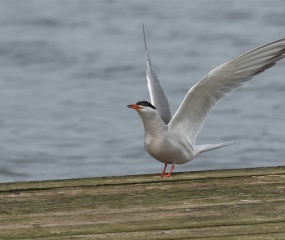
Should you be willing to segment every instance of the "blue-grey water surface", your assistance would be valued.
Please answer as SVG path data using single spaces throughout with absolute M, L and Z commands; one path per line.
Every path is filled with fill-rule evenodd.
M 138 114 L 125 106 L 140 100 L 149 100 L 145 77 L 145 59 L 142 32 L 142 22 L 145 25 L 148 43 L 155 69 L 168 97 L 173 115 L 190 87 L 203 77 L 212 69 L 246 51 L 265 43 L 285 36 L 285 2 L 281 0 L 265 1 L 203 1 L 199 0 L 181 1 L 158 0 L 154 1 L 127 0 L 121 1 L 65 0 L 0 0 L 0 182 L 104 176 L 161 172 L 163 165 L 147 154 L 143 145 L 143 126 Z M 236 145 L 203 154 L 187 164 L 177 165 L 175 171 L 186 171 L 285 165 L 285 125 L 285 60 L 275 66 L 221 101 L 210 115 L 197 141 L 199 144 L 235 141 Z

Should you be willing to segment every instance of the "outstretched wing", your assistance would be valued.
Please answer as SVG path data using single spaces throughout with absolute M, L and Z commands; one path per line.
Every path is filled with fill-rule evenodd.
M 210 72 L 209 72 L 207 76 L 201 80 L 191 88 L 169 124 L 169 129 L 183 133 L 188 133 L 190 143 L 194 146 L 196 138 L 208 114 L 215 104 L 228 93 L 241 86 L 244 82 L 248 81 L 258 74 L 275 65 L 277 61 L 285 57 L 285 38 L 280 39 L 261 46 L 243 54 L 229 62 L 222 64 Z
M 151 100 L 151 102 L 156 108 L 161 118 L 165 123 L 166 124 L 168 124 L 171 119 L 171 114 L 169 104 L 167 99 L 158 79 L 156 74 L 153 69 L 151 62 L 150 54 L 149 54 L 146 41 L 144 26 L 143 25 L 143 30 L 145 49 L 146 53 L 147 67 L 146 71 L 147 83 L 150 96 Z

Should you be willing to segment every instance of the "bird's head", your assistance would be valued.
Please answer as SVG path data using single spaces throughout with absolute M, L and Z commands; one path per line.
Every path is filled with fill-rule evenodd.
M 147 101 L 140 101 L 135 104 L 131 104 L 126 107 L 128 107 L 136 110 L 143 122 L 145 129 L 149 129 L 146 131 L 151 132 L 156 132 L 159 128 L 162 132 L 166 126 L 165 124 L 160 117 L 158 112 L 155 106 L 154 106 L 150 103 Z
M 147 101 L 140 101 L 135 104 L 132 104 L 126 106 L 128 107 L 136 110 L 140 113 L 144 113 L 156 111 L 156 109 L 152 104 Z

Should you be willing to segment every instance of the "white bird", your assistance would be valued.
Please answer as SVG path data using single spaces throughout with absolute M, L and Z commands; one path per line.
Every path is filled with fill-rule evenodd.
M 143 29 L 147 66 L 146 73 L 151 102 L 144 101 L 140 101 L 135 104 L 128 105 L 128 107 L 136 110 L 141 118 L 144 125 L 144 144 L 147 151 L 152 157 L 165 164 L 163 171 L 160 175 L 164 177 L 169 177 L 174 169 L 174 164 L 184 164 L 204 152 L 227 146 L 233 143 L 231 142 L 217 144 L 195 145 L 196 138 L 203 125 L 206 118 L 212 108 L 227 94 L 239 87 L 245 82 L 250 80 L 256 75 L 275 65 L 275 63 L 285 57 L 285 38 L 270 42 L 245 53 L 234 59 L 219 66 L 211 71 L 201 80 L 190 89 L 176 112 L 172 118 L 167 98 L 153 69 L 146 41 L 144 27 Z M 168 164 L 173 164 L 168 174 L 165 172 Z

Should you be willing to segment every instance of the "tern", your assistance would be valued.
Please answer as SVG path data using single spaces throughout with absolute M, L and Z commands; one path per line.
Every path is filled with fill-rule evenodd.
M 151 103 L 147 101 L 139 101 L 135 104 L 128 105 L 129 108 L 135 109 L 141 118 L 144 126 L 144 144 L 147 151 L 151 156 L 164 164 L 164 169 L 160 175 L 163 177 L 169 177 L 173 171 L 175 164 L 183 164 L 193 159 L 204 152 L 224 147 L 234 143 L 230 142 L 215 144 L 195 145 L 196 139 L 204 123 L 207 116 L 213 107 L 227 94 L 233 91 L 249 80 L 273 66 L 280 60 L 285 57 L 285 38 L 279 39 L 258 47 L 241 55 L 234 59 L 219 66 L 208 73 L 203 79 L 198 82 L 190 89 L 173 117 L 171 115 L 169 104 L 167 99 L 152 65 L 151 59 L 146 40 L 145 31 L 143 26 L 143 33 L 146 56 L 147 67 L 146 72 L 147 82 Z M 167 164 L 172 164 L 170 171 L 166 173 Z

